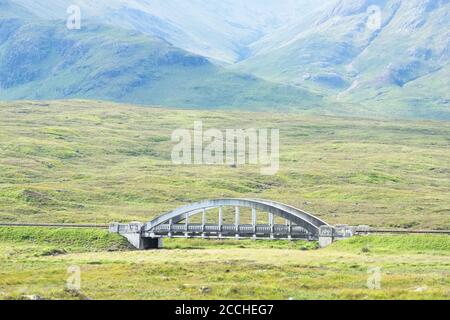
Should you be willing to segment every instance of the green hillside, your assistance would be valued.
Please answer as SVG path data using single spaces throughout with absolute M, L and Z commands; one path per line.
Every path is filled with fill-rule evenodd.
M 173 110 L 158 108 L 146 108 L 91 101 L 58 101 L 54 102 L 22 102 L 2 103 L 0 109 L 0 220 L 14 222 L 75 222 L 98 223 L 144 221 L 184 204 L 207 198 L 230 197 L 268 198 L 290 204 L 314 213 L 330 223 L 367 224 L 374 226 L 412 228 L 450 229 L 449 147 L 450 127 L 448 122 L 414 121 L 385 121 L 350 118 L 325 117 L 280 113 L 256 113 L 212 111 Z M 259 166 L 230 167 L 226 166 L 174 166 L 171 161 L 171 153 L 174 145 L 170 140 L 173 130 L 180 128 L 192 129 L 195 121 L 203 120 L 205 128 L 280 128 L 281 149 L 280 170 L 275 176 L 261 176 Z
M 232 0 L 211 2 L 210 0 L 154 0 L 150 1 L 110 0 L 77 0 L 76 5 L 80 6 L 83 18 L 93 20 L 97 23 L 108 24 L 116 27 L 128 29 L 163 38 L 177 47 L 224 63 L 232 63 L 247 58 L 249 53 L 248 46 L 268 33 L 292 21 L 297 20 L 316 6 L 316 0 L 279 1 L 275 0 Z M 0 0 L 13 2 L 27 8 L 38 18 L 44 20 L 65 20 L 67 16 L 66 9 L 73 4 L 73 0 Z
M 0 227 L 0 242 L 13 243 L 17 244 L 28 243 L 34 245 L 41 246 L 44 250 L 42 253 L 44 256 L 47 252 L 49 256 L 57 253 L 97 251 L 107 251 L 130 250 L 131 248 L 126 239 L 117 234 L 108 233 L 107 231 L 98 229 L 67 229 L 49 228 L 27 227 L 20 228 L 14 227 Z
M 448 67 L 450 60 L 450 44 L 447 30 L 450 28 L 450 2 L 437 0 L 424 1 L 416 0 L 382 0 L 366 1 L 347 0 L 343 1 L 332 1 L 299 21 L 271 34 L 252 45 L 253 56 L 230 69 L 245 71 L 270 80 L 292 84 L 334 97 L 342 104 L 344 109 L 350 105 L 358 106 L 355 114 L 376 114 L 380 116 L 389 116 L 421 118 L 450 119 L 450 86 L 448 74 Z M 368 23 L 369 9 L 374 5 L 379 9 L 380 26 L 373 28 Z
M 163 39 L 112 27 L 86 23 L 81 30 L 67 30 L 64 21 L 38 22 L 30 20 L 5 19 L 0 21 L 0 100 L 81 98 L 110 100 L 124 102 L 182 107 L 213 108 L 235 108 L 240 107 L 256 109 L 287 107 L 294 109 L 314 108 L 320 104 L 322 99 L 303 90 L 291 86 L 273 83 L 248 75 L 227 71 L 213 64 L 205 58 L 176 48 Z

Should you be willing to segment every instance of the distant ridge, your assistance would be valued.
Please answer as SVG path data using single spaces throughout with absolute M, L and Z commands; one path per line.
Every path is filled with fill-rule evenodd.
M 189 108 L 223 108 L 257 110 L 307 110 L 320 113 L 403 118 L 450 119 L 450 0 L 331 0 L 319 4 L 311 0 L 226 0 L 219 2 L 204 0 L 154 0 L 150 1 L 120 0 L 77 1 L 82 13 L 83 29 L 72 32 L 64 28 L 68 8 L 72 0 L 0 0 L 0 100 L 85 98 Z

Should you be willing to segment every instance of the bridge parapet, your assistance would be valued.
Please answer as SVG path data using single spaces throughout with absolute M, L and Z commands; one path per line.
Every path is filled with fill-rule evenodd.
M 109 227 L 109 231 L 112 233 L 126 234 L 127 233 L 141 233 L 144 224 L 140 222 L 134 222 L 127 224 L 122 224 L 114 222 L 115 223 L 111 223 Z

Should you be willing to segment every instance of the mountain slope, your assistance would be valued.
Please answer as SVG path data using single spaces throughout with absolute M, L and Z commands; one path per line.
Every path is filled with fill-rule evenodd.
M 43 99 L 84 98 L 99 99 L 146 104 L 161 104 L 170 106 L 214 108 L 219 107 L 285 107 L 290 104 L 302 108 L 312 107 L 320 102 L 319 98 L 297 88 L 268 82 L 251 76 L 227 71 L 211 63 L 205 58 L 174 47 L 169 43 L 161 39 L 107 26 L 86 23 L 81 30 L 66 30 L 64 21 L 41 23 L 11 19 L 0 20 L 0 99 Z
M 450 89 L 444 72 L 450 63 L 450 0 L 339 0 L 328 4 L 316 11 L 311 13 L 299 23 L 290 25 L 260 40 L 252 45 L 253 56 L 245 61 L 233 66 L 233 70 L 243 70 L 271 80 L 294 84 L 331 95 L 346 103 L 359 103 L 369 106 L 398 108 L 399 114 L 410 115 L 432 113 L 442 114 L 443 110 L 450 117 L 449 93 Z M 380 28 L 371 28 L 368 24 L 372 5 L 381 8 Z M 412 100 L 417 100 L 425 109 L 419 110 Z M 433 86 L 429 84 L 429 79 L 434 79 Z M 414 99 L 410 99 L 410 93 L 414 93 Z
M 219 2 L 203 0 L 120 0 L 76 1 L 81 8 L 82 30 L 69 32 L 63 28 L 72 0 L 0 0 L 0 19 L 18 18 L 1 23 L 0 38 L 0 89 L 0 99 L 31 98 L 37 99 L 74 97 L 194 107 L 249 107 L 294 109 L 315 108 L 324 111 L 343 114 L 450 119 L 450 87 L 448 79 L 450 60 L 450 0 L 331 0 L 318 4 L 312 0 L 226 0 Z M 38 24 L 39 34 L 30 27 L 5 40 L 11 30 L 19 27 L 25 19 L 28 24 Z M 167 53 L 171 63 L 159 63 Z M 379 15 L 379 25 L 373 26 Z
M 13 18 L 31 18 L 35 16 L 31 12 L 21 5 L 10 1 L 11 0 L 0 0 L 0 19 Z
M 199 0 L 95 0 L 79 0 L 75 3 L 80 6 L 83 18 L 93 20 L 97 23 L 108 23 L 117 27 L 126 28 L 161 37 L 178 47 L 219 61 L 231 63 L 244 59 L 248 57 L 248 46 L 262 37 L 290 21 L 297 20 L 314 6 L 315 0 L 225 0 L 221 1 Z M 28 8 L 42 19 L 67 19 L 66 8 L 73 4 L 73 0 L 11 0 Z

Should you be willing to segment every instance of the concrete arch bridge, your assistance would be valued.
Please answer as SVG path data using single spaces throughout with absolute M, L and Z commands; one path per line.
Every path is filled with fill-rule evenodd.
M 162 215 L 147 223 L 136 222 L 128 224 L 111 223 L 110 232 L 122 234 L 135 248 L 143 250 L 147 249 L 162 248 L 162 238 L 188 238 L 221 239 L 231 238 L 236 239 L 278 239 L 318 241 L 323 248 L 336 240 L 353 236 L 353 229 L 346 226 L 335 227 L 328 224 L 324 221 L 313 215 L 304 211 L 288 205 L 273 201 L 256 199 L 217 199 L 202 201 L 184 206 Z M 233 212 L 233 222 L 226 222 L 224 218 L 225 212 L 229 213 L 230 207 Z M 242 214 L 244 210 L 250 212 L 251 217 L 244 221 Z M 258 216 L 262 213 L 268 218 L 262 223 Z M 211 211 L 217 212 L 215 219 L 211 219 Z

